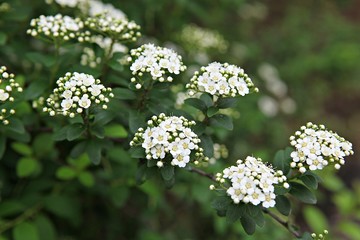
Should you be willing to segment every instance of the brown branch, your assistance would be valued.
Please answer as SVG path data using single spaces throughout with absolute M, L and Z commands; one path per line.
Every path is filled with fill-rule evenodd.
M 284 227 L 292 234 L 297 238 L 300 238 L 301 236 L 301 234 L 293 229 L 289 222 L 283 220 L 275 214 L 267 209 L 263 209 L 263 212 L 267 214 Z
M 191 172 L 197 173 L 199 175 L 206 177 L 215 182 L 216 182 L 216 180 L 215 176 L 209 173 L 207 173 L 202 170 L 195 168 L 192 167 L 188 170 Z

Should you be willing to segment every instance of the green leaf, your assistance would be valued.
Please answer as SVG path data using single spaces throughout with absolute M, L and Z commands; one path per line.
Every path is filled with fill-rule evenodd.
M 100 163 L 101 159 L 101 155 L 102 145 L 98 142 L 95 140 L 90 140 L 89 142 L 88 140 L 86 151 L 92 163 L 96 165 Z
M 114 70 L 119 72 L 123 72 L 124 70 L 124 66 L 117 60 L 111 59 L 113 60 L 109 61 L 108 65 Z
M 114 88 L 112 91 L 114 95 L 115 98 L 122 100 L 133 100 L 137 98 L 136 94 L 132 91 L 128 89 L 124 88 Z
M 6 45 L 5 44 L 7 39 L 7 35 L 5 33 L 1 32 L 0 33 L 0 46 Z
M 277 151 L 274 158 L 273 165 L 275 168 L 282 171 L 284 175 L 287 175 L 290 170 L 290 166 L 291 160 L 290 153 L 291 155 L 292 149 L 290 148 L 286 148 L 285 150 L 281 150 Z
M 318 187 L 318 177 L 317 179 L 315 173 L 313 173 L 309 171 L 307 171 L 298 178 L 308 187 L 313 189 L 317 189 Z
M 32 82 L 24 91 L 24 95 L 23 95 L 25 100 L 32 100 L 37 98 L 42 95 L 42 94 L 45 90 L 47 86 L 47 84 L 43 84 L 45 83 L 41 80 L 39 80 Z
M 207 109 L 207 105 L 201 100 L 197 98 L 189 98 L 185 100 L 184 103 L 193 107 L 205 113 Z
M 127 186 L 118 186 L 114 187 L 111 187 L 109 190 L 109 195 L 114 205 L 119 208 L 123 206 L 129 196 L 129 191 Z
M 151 160 L 147 160 L 147 167 L 152 167 L 156 166 L 157 163 L 156 160 L 150 159 Z
M 297 239 L 302 240 L 314 240 L 311 235 L 312 234 L 308 232 L 304 232 L 304 234 L 299 238 Z
M 70 157 L 73 158 L 77 158 L 86 151 L 87 143 L 86 141 L 82 141 L 80 142 L 74 146 L 70 153 Z
M 241 218 L 244 213 L 245 208 L 244 208 L 241 206 L 233 204 L 229 204 L 226 211 L 226 219 L 228 223 L 232 223 Z
M 21 134 L 25 133 L 25 130 L 23 122 L 16 118 L 12 118 L 8 125 L 6 125 L 7 128 L 17 133 Z
M 259 227 L 263 227 L 265 224 L 265 219 L 264 215 L 262 211 L 259 211 L 258 214 L 252 217 L 254 220 L 257 226 L 258 225 Z
M 31 175 L 37 171 L 39 167 L 37 160 L 29 157 L 24 157 L 19 160 L 16 167 L 17 175 L 19 177 L 27 177 Z
M 145 126 L 145 120 L 143 115 L 139 113 L 135 112 L 130 112 L 129 119 L 129 127 L 132 133 L 138 132 L 136 131 L 141 127 Z
M 130 151 L 130 156 L 133 158 L 144 158 L 146 157 L 144 148 L 143 148 L 140 146 L 136 146 L 131 148 L 130 147 L 129 153 Z
M 106 137 L 117 138 L 125 138 L 129 135 L 128 134 L 126 130 L 122 125 L 118 124 L 113 124 L 105 127 L 105 135 Z
M 67 133 L 69 126 L 68 124 L 67 126 L 65 126 L 55 131 L 54 130 L 53 136 L 53 140 L 56 141 L 61 141 L 66 139 L 67 137 Z
M 72 168 L 67 166 L 63 166 L 59 168 L 58 168 L 56 172 L 56 175 L 59 179 L 64 180 L 70 180 L 74 178 L 77 174 L 75 170 L 75 169 Z
M 313 206 L 306 206 L 303 212 L 304 217 L 307 223 L 311 228 L 314 232 L 321 232 L 325 229 L 329 229 L 328 226 L 328 222 L 326 217 L 324 213 L 317 208 Z
M 89 159 L 88 155 L 84 154 L 75 159 L 69 159 L 69 163 L 77 169 L 80 170 L 82 170 L 89 166 L 91 163 L 90 159 Z
M 27 58 L 32 62 L 36 64 L 40 63 L 48 68 L 54 65 L 56 61 L 55 57 L 51 55 L 46 55 L 39 52 L 30 52 L 25 54 L 26 58 Z
M 68 141 L 72 141 L 80 137 L 85 131 L 85 126 L 83 124 L 79 123 L 76 123 L 69 125 L 67 129 L 66 136 L 66 137 Z
M 231 203 L 232 202 L 230 198 L 227 196 L 219 196 L 213 200 L 211 204 L 212 208 L 213 208 L 220 211 L 226 210 Z
M 248 235 L 250 235 L 254 234 L 254 233 L 256 229 L 256 224 L 254 220 L 250 217 L 246 215 L 245 215 L 243 216 L 242 216 L 240 220 L 243 228 Z
M 173 177 L 167 180 L 164 179 L 164 183 L 166 188 L 169 189 L 173 187 L 175 183 L 175 178 L 173 175 Z
M 93 174 L 87 171 L 84 171 L 79 174 L 78 179 L 84 186 L 88 187 L 92 187 L 94 185 L 95 181 L 94 176 L 92 175 Z
M 171 180 L 174 176 L 175 172 L 174 171 L 174 166 L 170 165 L 166 165 L 161 168 L 160 169 L 161 174 L 163 179 L 167 181 Z
M 359 224 L 351 221 L 351 220 L 349 221 L 341 221 L 338 226 L 338 227 L 341 231 L 343 233 L 349 237 L 349 239 L 360 239 L 360 231 Z
M 209 109 L 208 107 L 207 113 L 206 113 L 208 117 L 211 117 L 215 115 L 219 110 L 217 107 L 210 107 Z
M 96 124 L 97 125 L 92 125 L 90 130 L 92 135 L 96 136 L 97 138 L 102 139 L 104 138 L 105 130 L 103 126 Z
M 15 142 L 13 143 L 11 144 L 13 145 L 11 145 L 14 150 L 18 153 L 24 156 L 30 156 L 32 155 L 32 151 L 31 147 L 30 147 L 27 145 L 23 143 Z
M 215 126 L 219 126 L 224 128 L 228 130 L 233 130 L 233 123 L 231 117 L 228 116 L 223 114 L 217 114 L 210 118 L 211 124 Z
M 47 156 L 53 153 L 54 153 L 54 141 L 52 137 L 52 134 L 48 133 L 40 133 L 42 134 L 38 134 L 35 138 L 32 147 L 34 152 L 36 156 L 38 156 L 42 157 Z
M 44 206 L 46 210 L 50 212 L 59 217 L 64 218 L 72 222 L 73 223 L 75 223 L 79 221 L 79 210 L 81 209 L 76 201 L 76 198 L 73 197 L 69 195 L 51 195 L 44 198 Z
M 114 114 L 108 111 L 99 111 L 99 112 L 95 114 L 95 116 L 93 124 L 96 126 L 103 126 L 105 125 L 114 119 Z
M 290 202 L 287 197 L 279 195 L 277 196 L 276 197 L 276 204 L 275 206 L 280 213 L 286 216 L 288 216 L 289 215 L 291 210 L 291 206 Z
M 50 219 L 43 215 L 37 215 L 34 222 L 37 227 L 40 240 L 56 240 L 56 231 L 54 226 Z
M 2 201 L 0 204 L 0 217 L 5 217 L 20 213 L 24 211 L 25 207 L 23 204 L 15 200 L 9 200 L 5 201 Z
M 213 101 L 212 96 L 207 93 L 203 93 L 200 97 L 200 98 L 205 104 L 208 108 L 212 106 L 213 106 Z
M 214 144 L 211 137 L 207 135 L 203 135 L 199 138 L 201 139 L 201 143 L 200 144 L 201 146 L 204 150 L 204 155 L 210 158 L 213 157 L 214 153 Z
M 301 201 L 305 203 L 312 204 L 316 204 L 317 200 L 315 195 L 305 186 L 299 183 L 293 182 L 290 183 L 291 187 L 291 188 L 289 192 L 291 194 L 295 197 Z
M 37 228 L 33 223 L 27 222 L 22 222 L 14 227 L 13 232 L 13 239 L 16 240 L 39 240 L 39 234 Z
M 0 137 L 0 159 L 2 158 L 5 152 L 6 146 L 6 139 L 5 135 L 1 134 Z
M 217 102 L 216 106 L 221 109 L 230 108 L 234 106 L 235 106 L 236 102 L 237 102 L 237 98 L 233 98 L 230 97 L 226 98 L 219 98 Z

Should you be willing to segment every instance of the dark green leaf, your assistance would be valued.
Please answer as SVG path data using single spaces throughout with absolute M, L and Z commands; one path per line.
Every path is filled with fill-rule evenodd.
M 8 128 L 13 131 L 17 133 L 21 134 L 25 133 L 25 130 L 23 122 L 16 118 L 12 118 L 8 125 L 6 125 L 7 127 Z
M 154 160 L 150 159 L 152 160 L 147 160 L 147 167 L 152 167 L 156 166 L 156 162 L 157 164 L 156 160 Z
M 75 169 L 72 168 L 67 166 L 63 166 L 59 168 L 58 168 L 56 172 L 56 175 L 59 179 L 64 180 L 70 180 L 74 178 L 77 174 L 75 170 Z
M 7 37 L 5 33 L 1 32 L 0 33 L 0 46 L 2 46 L 6 43 Z
M 145 158 L 145 152 L 144 148 L 141 147 L 141 146 L 138 146 L 130 148 L 129 153 L 130 151 L 130 156 L 133 158 Z
M 208 107 L 207 113 L 206 113 L 208 117 L 211 117 L 215 115 L 219 110 L 217 107 L 210 107 L 209 109 Z
M 15 226 L 13 230 L 13 239 L 16 240 L 39 240 L 39 235 L 38 231 L 36 227 L 33 223 L 27 222 L 21 222 L 21 223 Z
M 173 178 L 175 173 L 174 172 L 174 166 L 170 165 L 166 165 L 161 168 L 160 169 L 161 174 L 164 180 L 168 181 L 172 179 Z
M 254 220 L 250 217 L 246 215 L 242 216 L 240 220 L 243 227 L 243 228 L 248 235 L 250 235 L 254 234 L 254 233 L 256 229 L 256 224 Z
M 285 188 L 282 186 L 275 186 L 275 187 L 274 191 L 275 195 L 283 195 L 289 192 L 290 188 Z
M 2 201 L 0 205 L 0 217 L 5 217 L 10 216 L 14 214 L 18 214 L 24 211 L 25 207 L 22 203 L 19 202 L 14 200 L 8 200 L 6 201 Z
M 164 183 L 166 188 L 169 189 L 173 187 L 175 183 L 175 177 L 170 178 L 169 180 L 165 180 L 164 178 Z
M 125 186 L 118 186 L 116 187 L 112 187 L 108 190 L 110 191 L 109 193 L 111 200 L 115 206 L 119 208 L 123 206 L 124 205 L 126 201 L 129 196 L 129 191 L 127 187 Z
M 105 135 L 105 130 L 103 126 L 96 124 L 97 125 L 93 125 L 90 130 L 91 134 L 94 136 L 95 136 L 100 139 L 103 139 Z
M 4 154 L 6 147 L 6 139 L 5 135 L 1 134 L 0 137 L 0 160 Z
M 27 100 L 32 100 L 37 98 L 42 95 L 42 94 L 45 90 L 47 85 L 42 81 L 40 80 L 38 80 L 33 82 L 25 89 L 24 94 L 24 99 Z
M 17 176 L 20 177 L 27 177 L 31 175 L 37 171 L 39 167 L 37 160 L 29 157 L 23 157 L 25 158 L 21 158 L 17 164 L 16 168 Z
M 300 180 L 308 187 L 312 189 L 317 189 L 318 187 L 318 182 L 317 178 L 308 171 L 307 172 L 299 177 Z
M 214 153 L 214 144 L 211 137 L 207 135 L 203 135 L 200 137 L 201 141 L 201 146 L 204 150 L 204 155 L 210 158 L 213 157 Z
M 290 169 L 291 158 L 290 155 L 291 152 L 284 150 L 281 150 L 277 151 L 274 158 L 273 165 L 276 169 L 283 171 L 283 175 L 287 175 Z
M 302 240 L 314 240 L 311 235 L 311 233 L 307 232 L 306 232 L 299 238 L 297 239 Z
M 253 220 L 255 221 L 256 225 L 260 226 L 258 227 L 263 227 L 265 223 L 265 219 L 264 215 L 262 211 L 259 211 L 257 215 L 253 216 Z
M 275 206 L 278 211 L 282 214 L 286 216 L 288 216 L 289 215 L 291 210 L 291 206 L 290 202 L 287 197 L 281 195 L 277 195 L 279 196 L 276 196 L 276 204 Z
M 70 157 L 75 158 L 77 158 L 86 151 L 87 142 L 86 141 L 82 141 L 80 142 L 74 146 L 70 153 Z
M 212 96 L 207 93 L 203 93 L 200 97 L 200 98 L 205 104 L 208 108 L 214 105 L 213 104 Z
M 69 125 L 65 126 L 55 131 L 54 131 L 53 135 L 53 139 L 56 141 L 61 141 L 66 139 L 67 137 L 67 133 L 69 126 L 67 126 Z
M 85 126 L 83 124 L 79 123 L 75 123 L 70 125 L 69 126 L 67 129 L 66 137 L 68 141 L 72 141 L 80 137 L 85 131 Z
M 189 98 L 185 100 L 184 103 L 193 107 L 205 113 L 206 113 L 207 107 L 205 103 L 201 100 L 197 98 Z
M 55 60 L 54 56 L 50 55 L 46 55 L 39 52 L 30 52 L 25 54 L 25 56 L 32 62 L 36 64 L 40 64 L 39 63 L 47 67 L 50 67 L 55 64 L 56 60 Z
M 44 198 L 44 206 L 46 210 L 54 214 L 59 217 L 64 218 L 72 222 L 73 223 L 75 223 L 79 221 L 79 212 L 80 208 L 78 202 L 76 202 L 76 198 L 72 198 L 71 196 L 67 195 L 51 195 Z
M 105 127 L 105 135 L 106 137 L 119 138 L 125 138 L 129 135 L 128 134 L 126 130 L 122 125 L 118 124 L 113 124 Z
M 132 133 L 138 132 L 137 131 L 140 127 L 144 127 L 145 125 L 145 120 L 143 115 L 139 113 L 135 112 L 130 112 L 129 119 L 129 126 Z
M 210 118 L 211 122 L 211 124 L 215 126 L 219 126 L 224 128 L 228 130 L 232 130 L 233 128 L 233 123 L 231 117 L 228 116 L 223 114 L 217 114 Z
M 289 192 L 291 194 L 295 197 L 301 201 L 305 203 L 312 204 L 316 204 L 317 200 L 316 197 L 308 188 L 301 184 L 295 182 L 291 182 L 291 188 Z
M 137 96 L 136 95 L 134 92 L 128 89 L 124 88 L 114 88 L 112 91 L 114 95 L 115 98 L 122 100 L 131 100 L 136 99 Z
M 95 114 L 95 118 L 93 124 L 97 126 L 103 126 L 105 125 L 114 119 L 114 114 L 108 111 L 100 111 Z
M 236 98 L 232 98 L 228 97 L 230 98 L 219 98 L 217 102 L 216 106 L 221 109 L 229 108 L 233 107 L 236 103 L 237 99 Z
M 228 223 L 232 223 L 238 220 L 244 213 L 245 209 L 242 207 L 238 205 L 233 204 L 229 204 L 226 211 L 226 219 Z
M 39 239 L 42 240 L 55 240 L 57 239 L 56 234 L 57 236 L 55 228 L 53 224 L 50 220 L 50 219 L 43 215 L 37 215 L 34 222 L 37 227 L 39 235 Z
M 227 196 L 219 196 L 212 201 L 211 205 L 214 209 L 222 211 L 222 210 L 226 210 L 231 203 L 231 199 Z
M 100 163 L 101 159 L 101 155 L 102 145 L 97 141 L 93 139 L 89 141 L 88 141 L 86 149 L 86 151 L 92 163 L 96 165 Z

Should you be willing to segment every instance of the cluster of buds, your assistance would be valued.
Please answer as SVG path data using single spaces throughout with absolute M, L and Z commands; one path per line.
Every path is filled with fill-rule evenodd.
M 183 117 L 171 116 L 167 116 L 163 113 L 158 116 L 153 116 L 147 123 L 147 127 L 144 131 L 143 127 L 138 130 L 130 144 L 131 147 L 140 145 L 145 151 L 147 159 L 157 161 L 156 165 L 163 168 L 164 164 L 169 164 L 183 168 L 193 159 L 195 164 L 199 164 L 202 159 L 206 161 L 209 159 L 203 155 L 203 149 L 199 146 L 200 140 L 196 134 L 191 130 L 191 126 L 195 125 L 195 121 L 190 121 Z
M 228 156 L 228 151 L 227 147 L 223 144 L 215 143 L 213 146 L 214 152 L 213 157 L 209 159 L 209 163 L 211 164 L 215 164 L 219 159 L 226 159 Z
M 5 66 L 1 66 L 0 69 L 0 121 L 5 125 L 9 124 L 9 120 L 5 119 L 11 115 L 15 114 L 15 110 L 11 108 L 8 106 L 10 102 L 14 102 L 14 97 L 12 96 L 14 92 L 21 92 L 23 91 L 22 87 L 20 87 L 19 83 L 16 82 L 14 78 L 16 76 L 12 73 L 8 73 L 6 68 Z
M 89 41 L 90 39 L 90 32 L 84 30 L 84 25 L 83 21 L 79 18 L 73 18 L 68 16 L 64 16 L 60 14 L 53 16 L 46 16 L 42 15 L 38 18 L 32 19 L 30 23 L 31 28 L 27 30 L 27 33 L 34 37 L 39 36 L 44 37 L 52 41 L 56 42 L 67 41 L 72 39 L 76 39 L 80 42 Z
M 140 47 L 136 49 L 132 49 L 130 52 L 131 57 L 128 58 L 128 61 L 132 63 L 130 67 L 131 72 L 135 76 L 142 77 L 144 73 L 148 73 L 151 75 L 152 79 L 161 82 L 172 82 L 173 78 L 171 74 L 177 75 L 186 70 L 186 66 L 182 63 L 182 57 L 172 50 L 167 48 L 163 48 L 152 44 L 145 44 Z M 137 83 L 136 88 L 140 89 L 142 86 L 142 80 L 134 77 L 130 80 L 134 83 Z
M 216 31 L 211 30 L 202 28 L 195 25 L 186 25 L 182 30 L 179 37 L 182 44 L 187 50 L 191 51 L 200 52 L 205 52 L 214 51 L 223 52 L 227 50 L 228 44 L 221 34 Z
M 201 67 L 200 72 L 196 71 L 190 81 L 186 86 L 189 90 L 189 94 L 193 95 L 197 92 L 206 92 L 212 95 L 222 97 L 230 97 L 243 96 L 252 92 L 258 92 L 258 88 L 256 88 L 251 80 L 242 68 L 226 63 L 222 64 L 217 62 L 214 62 L 205 67 Z
M 115 40 L 119 42 L 135 42 L 141 35 L 140 31 L 140 26 L 135 23 L 134 21 L 130 21 L 126 19 L 115 18 L 105 14 L 100 14 L 92 17 L 88 17 L 85 21 L 85 25 L 89 28 L 96 32 Z
M 256 205 L 262 204 L 264 208 L 274 207 L 276 196 L 274 192 L 274 185 L 282 184 L 285 188 L 289 188 L 289 184 L 286 182 L 287 178 L 283 174 L 281 170 L 276 171 L 269 165 L 264 164 L 261 159 L 249 156 L 244 160 L 238 160 L 236 166 L 229 167 L 223 170 L 223 173 L 218 173 L 216 176 L 216 181 L 220 182 L 220 184 L 226 188 L 226 191 L 236 205 L 242 202 L 246 204 L 249 203 Z M 209 189 L 215 189 L 215 185 L 211 185 Z
M 299 131 L 296 131 L 294 136 L 290 136 L 290 144 L 296 148 L 291 154 L 292 159 L 291 166 L 293 168 L 298 168 L 302 174 L 308 170 L 315 170 L 322 169 L 331 163 L 338 170 L 345 162 L 344 157 L 354 154 L 351 143 L 331 130 L 327 130 L 324 125 L 317 125 L 310 122 L 305 125 L 307 126 L 302 126 Z
M 327 231 L 329 230 L 324 230 L 323 233 L 318 234 L 314 233 L 311 234 L 311 237 L 315 240 L 325 240 L 326 238 L 326 234 L 327 236 L 329 232 Z
M 92 76 L 87 74 L 74 72 L 75 73 L 66 73 L 64 77 L 59 78 L 57 81 L 57 88 L 54 89 L 52 94 L 46 100 L 46 107 L 42 108 L 44 112 L 48 112 L 50 116 L 54 116 L 56 114 L 60 114 L 73 118 L 77 114 L 81 114 L 86 110 L 93 106 L 101 106 L 102 109 L 107 109 L 107 104 L 110 98 L 114 96 L 112 92 L 111 88 L 107 88 L 102 85 L 100 80 L 96 79 Z
M 83 49 L 83 53 L 81 56 L 81 62 L 80 60 L 81 65 L 86 66 L 88 66 L 92 68 L 96 68 L 101 62 L 101 58 L 96 56 L 96 55 L 95 51 L 91 48 L 86 47 Z

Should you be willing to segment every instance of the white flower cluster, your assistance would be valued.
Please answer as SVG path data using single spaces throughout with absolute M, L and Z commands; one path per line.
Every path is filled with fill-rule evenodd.
M 107 53 L 110 51 L 112 51 L 109 53 L 111 57 L 113 53 L 117 52 L 126 53 L 128 52 L 128 48 L 124 45 L 116 42 L 112 44 L 112 40 L 110 38 L 101 36 L 102 35 L 97 35 L 92 37 L 91 42 L 93 42 L 97 44 L 100 47 Z
M 12 95 L 13 92 L 22 92 L 23 90 L 21 86 L 14 79 L 15 75 L 13 73 L 9 73 L 7 72 L 7 68 L 5 66 L 1 66 L 0 69 L 0 122 L 1 120 L 4 125 L 6 125 L 10 122 L 6 119 L 9 115 L 15 114 L 15 110 L 11 108 L 9 109 L 7 102 L 14 102 L 14 98 Z
M 102 14 L 96 15 L 92 17 L 88 17 L 85 21 L 85 25 L 94 31 L 102 34 L 106 36 L 119 42 L 136 42 L 137 38 L 141 36 L 140 30 L 140 26 L 135 23 L 134 21 L 130 21 L 126 19 L 121 19 L 112 17 L 104 13 Z
M 93 76 L 83 73 L 76 73 L 78 72 L 71 73 L 67 72 L 65 76 L 58 79 L 56 83 L 57 83 L 58 87 L 53 90 L 53 94 L 46 100 L 47 107 L 42 108 L 44 112 L 48 112 L 50 116 L 54 116 L 56 114 L 61 114 L 73 118 L 76 114 L 80 114 L 91 106 L 96 106 L 101 105 L 102 109 L 107 109 L 107 104 L 110 98 L 114 96 L 112 92 L 111 93 L 111 88 L 107 88 L 102 85 L 99 79 L 95 79 Z
M 38 18 L 32 19 L 30 23 L 31 28 L 27 30 L 27 33 L 35 37 L 39 35 L 46 37 L 54 41 L 67 41 L 71 39 L 76 39 L 80 42 L 89 41 L 90 39 L 90 31 L 84 31 L 84 23 L 78 18 L 73 18 L 68 16 L 64 16 L 60 14 L 58 14 L 54 16 L 46 16 L 42 15 Z
M 276 196 L 274 192 L 274 186 L 281 183 L 285 188 L 289 188 L 289 185 L 286 181 L 287 179 L 280 170 L 276 171 L 270 166 L 265 165 L 260 158 L 256 158 L 249 156 L 244 160 L 238 160 L 236 166 L 232 166 L 224 169 L 222 174 L 218 173 L 215 179 L 221 183 L 225 183 L 226 179 L 230 180 L 230 186 L 227 190 L 227 193 L 232 199 L 235 204 L 242 202 L 246 204 L 250 203 L 254 205 L 258 205 L 261 203 L 264 208 L 274 207 Z M 214 187 L 210 188 L 214 190 Z
M 213 157 L 209 159 L 209 163 L 211 164 L 215 164 L 219 159 L 226 159 L 228 156 L 228 151 L 227 147 L 223 144 L 214 143 L 213 146 L 214 152 Z
M 334 164 L 335 169 L 338 169 L 345 164 L 344 156 L 353 155 L 352 144 L 336 133 L 326 129 L 325 125 L 317 125 L 310 122 L 305 125 L 307 126 L 302 126 L 299 131 L 295 131 L 295 136 L 290 136 L 290 144 L 295 147 L 296 150 L 291 153 L 292 160 L 291 167 L 294 168 L 298 168 L 302 174 L 308 170 L 313 170 L 322 169 L 329 164 Z
M 214 62 L 205 67 L 201 67 L 200 73 L 196 71 L 190 81 L 186 86 L 186 88 L 190 89 L 189 94 L 193 95 L 197 92 L 206 92 L 212 95 L 220 96 L 225 97 L 235 97 L 240 95 L 243 96 L 252 92 L 258 92 L 258 89 L 254 87 L 253 83 L 246 73 L 245 74 L 243 69 L 234 65 L 231 65 L 227 63 L 222 64 L 217 62 Z
M 96 55 L 95 51 L 91 48 L 86 47 L 83 49 L 83 53 L 81 56 L 81 62 L 80 60 L 81 65 L 86 66 L 88 66 L 92 68 L 96 68 L 101 62 L 101 58 L 96 56 Z
M 186 25 L 182 30 L 180 34 L 180 40 L 185 48 L 189 51 L 202 52 L 213 51 L 215 50 L 220 52 L 224 52 L 227 48 L 228 44 L 224 38 L 216 31 L 211 30 L 202 28 L 195 25 Z
M 148 126 L 144 131 L 141 127 L 135 135 L 134 139 L 130 142 L 130 146 L 134 146 L 141 145 L 145 150 L 147 160 L 157 160 L 157 167 L 163 167 L 168 161 L 172 166 L 184 167 L 191 161 L 191 157 L 195 159 L 194 163 L 198 164 L 200 160 L 207 160 L 203 153 L 203 149 L 199 146 L 200 140 L 196 134 L 191 130 L 191 126 L 195 125 L 195 121 L 190 121 L 183 117 L 171 116 L 167 116 L 163 113 L 158 116 L 153 116 L 148 122 Z
M 172 82 L 173 78 L 167 75 L 173 74 L 177 75 L 181 72 L 185 71 L 186 67 L 182 61 L 182 57 L 172 50 L 167 48 L 163 48 L 152 44 L 145 44 L 140 47 L 136 49 L 132 49 L 130 52 L 129 62 L 132 62 L 130 69 L 133 75 L 136 75 L 140 77 L 146 72 L 150 73 L 153 80 L 157 80 L 161 82 L 167 81 L 168 82 Z M 137 84 L 137 88 L 141 88 L 141 84 L 140 82 Z M 131 81 L 133 82 L 137 82 L 136 78 L 132 78 Z
M 47 3 L 50 4 L 54 1 L 58 4 L 63 7 L 78 8 L 82 11 L 82 13 L 88 16 L 95 16 L 99 14 L 105 14 L 114 18 L 121 19 L 127 19 L 126 15 L 120 10 L 114 7 L 112 4 L 108 3 L 103 3 L 102 1 L 96 0 L 46 0 Z

